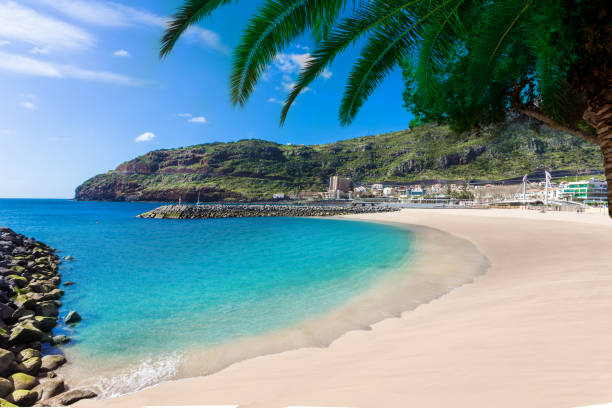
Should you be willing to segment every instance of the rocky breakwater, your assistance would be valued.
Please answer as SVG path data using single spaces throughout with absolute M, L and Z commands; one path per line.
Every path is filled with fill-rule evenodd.
M 55 406 L 68 405 L 84 398 L 92 398 L 97 395 L 89 390 L 77 389 L 70 390 L 55 370 L 67 362 L 63 354 L 54 354 L 42 355 L 41 350 L 44 344 L 56 345 L 70 341 L 66 336 L 52 336 L 52 330 L 58 322 L 60 299 L 64 293 L 59 287 L 61 280 L 59 269 L 60 260 L 53 249 L 43 243 L 16 233 L 8 228 L 0 227 L 0 407 L 13 406 Z M 79 320 L 78 314 L 71 314 L 72 323 Z
M 219 218 L 252 217 L 273 217 L 275 216 L 294 217 L 337 216 L 351 214 L 385 212 L 397 211 L 399 209 L 381 206 L 369 206 L 307 205 L 164 205 L 137 216 L 141 218 L 184 219 Z

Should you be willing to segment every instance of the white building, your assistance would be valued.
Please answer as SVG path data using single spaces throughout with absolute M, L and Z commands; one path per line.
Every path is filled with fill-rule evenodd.
M 587 203 L 602 202 L 606 202 L 607 200 L 608 187 L 605 180 L 600 180 L 597 178 L 590 178 L 592 179 L 565 183 L 561 183 L 557 191 L 557 196 L 561 199 L 568 199 L 574 201 L 582 201 Z

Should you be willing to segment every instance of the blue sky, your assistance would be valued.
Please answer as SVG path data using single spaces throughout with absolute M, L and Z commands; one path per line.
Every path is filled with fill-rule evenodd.
M 297 100 L 284 127 L 278 127 L 280 104 L 313 45 L 308 37 L 298 40 L 284 51 L 266 73 L 245 108 L 235 109 L 229 101 L 229 74 L 231 66 L 231 51 L 240 38 L 242 28 L 261 1 L 245 0 L 220 10 L 182 38 L 171 55 L 163 61 L 158 60 L 159 43 L 166 17 L 173 13 L 182 1 L 158 0 L 0 0 L 0 197 L 72 198 L 77 185 L 92 176 L 112 169 L 122 162 L 152 150 L 219 141 L 259 138 L 282 143 L 305 144 L 326 143 L 348 138 L 407 128 L 411 117 L 402 106 L 401 95 L 403 84 L 399 70 L 391 75 L 364 106 L 354 123 L 348 127 L 339 126 L 337 110 L 346 78 L 357 50 L 349 50 Z

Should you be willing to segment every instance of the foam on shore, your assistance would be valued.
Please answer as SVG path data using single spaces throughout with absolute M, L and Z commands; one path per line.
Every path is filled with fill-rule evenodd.
M 163 355 L 144 361 L 127 363 L 120 369 L 103 369 L 93 379 L 83 367 L 66 367 L 63 373 L 71 383 L 95 387 L 103 399 L 137 391 L 166 381 L 212 374 L 236 362 L 260 356 L 306 347 L 326 347 L 345 333 L 354 330 L 369 330 L 372 324 L 391 317 L 400 317 L 402 312 L 411 310 L 443 295 L 455 288 L 470 282 L 477 276 L 486 272 L 490 262 L 471 242 L 441 231 L 424 227 L 397 225 L 408 230 L 415 235 L 414 245 L 400 266 L 387 273 L 370 289 L 329 313 L 310 319 L 290 328 L 206 349 L 193 349 L 170 355 Z

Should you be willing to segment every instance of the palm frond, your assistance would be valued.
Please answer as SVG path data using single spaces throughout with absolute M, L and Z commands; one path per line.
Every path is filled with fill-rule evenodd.
M 160 58 L 167 56 L 172 50 L 178 40 L 188 27 L 208 16 L 215 10 L 220 7 L 228 4 L 235 0 L 186 0 L 182 7 L 178 10 L 169 22 L 161 41 Z
M 324 0 L 267 0 L 257 13 L 250 21 L 235 51 L 231 79 L 231 99 L 234 104 L 244 105 L 252 92 L 257 81 L 262 73 L 269 65 L 277 54 L 292 41 L 307 30 L 312 28 L 323 19 L 328 19 L 338 15 L 340 11 L 346 6 L 347 0 L 328 1 Z
M 413 75 L 419 83 L 425 87 L 424 91 L 432 91 L 440 80 L 439 76 L 445 73 L 449 61 L 456 47 L 461 45 L 457 39 L 461 37 L 461 33 L 464 29 L 464 15 L 471 10 L 471 2 L 464 0 L 459 1 L 445 13 L 438 13 L 431 18 L 425 26 L 423 38 L 420 45 L 417 61 L 413 63 Z
M 331 31 L 312 54 L 310 59 L 300 74 L 291 92 L 287 97 L 281 113 L 280 125 L 285 122 L 288 112 L 298 95 L 312 83 L 335 58 L 369 32 L 379 26 L 384 24 L 391 19 L 397 16 L 404 10 L 409 9 L 423 0 L 416 0 L 408 1 L 404 0 L 379 0 L 374 2 L 362 4 L 360 8 L 356 10 L 353 16 L 345 18 Z
M 365 100 L 395 66 L 410 53 L 415 52 L 422 37 L 423 24 L 430 18 L 457 0 L 448 0 L 433 8 L 426 7 L 420 10 L 405 11 L 402 16 L 392 23 L 384 26 L 370 37 L 357 62 L 350 73 L 346 90 L 342 100 L 339 113 L 340 121 L 344 126 L 350 124 Z
M 512 39 L 521 34 L 520 30 L 526 21 L 527 13 L 532 5 L 532 0 L 510 0 L 493 3 L 488 7 L 482 9 L 479 19 L 480 24 L 471 34 L 473 41 L 469 54 L 473 79 L 479 78 L 478 82 L 483 83 L 489 79 L 496 60 L 501 55 L 508 44 L 512 43 Z

